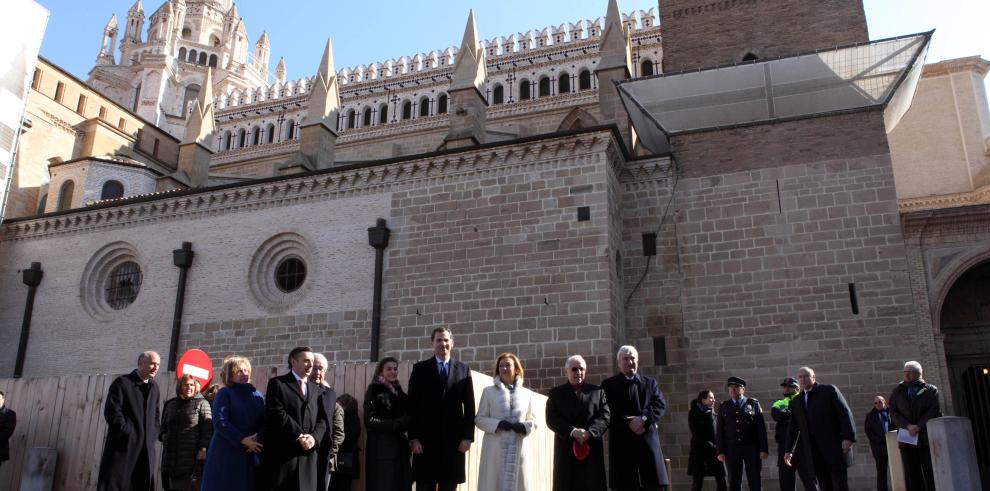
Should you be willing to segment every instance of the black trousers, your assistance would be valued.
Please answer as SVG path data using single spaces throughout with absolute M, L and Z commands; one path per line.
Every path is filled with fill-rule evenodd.
M 848 484 L 847 468 L 843 465 L 838 468 L 830 468 L 826 463 L 820 450 L 814 440 L 812 440 L 812 459 L 814 471 L 814 476 L 807 476 L 801 472 L 798 473 L 806 490 L 811 491 L 816 489 L 822 491 L 849 491 Z
M 749 491 L 762 491 L 761 470 L 762 463 L 760 457 L 759 449 L 755 446 L 743 446 L 741 447 L 729 447 L 727 450 L 725 463 L 728 475 L 729 487 L 730 491 L 740 491 L 742 484 L 742 473 L 745 468 Z
M 136 463 L 135 467 L 132 472 L 131 479 L 131 491 L 151 491 L 155 489 L 154 483 L 149 465 L 149 459 L 146 449 L 142 449 Z
M 877 491 L 888 491 L 888 476 L 889 472 L 888 463 L 888 456 L 884 454 L 880 456 L 874 456 L 877 478 Z
M 416 482 L 416 487 L 417 491 L 421 490 L 428 491 L 455 491 L 458 485 L 457 483 L 434 483 Z
M 900 452 L 905 476 L 906 486 L 908 491 L 935 491 L 930 450 L 926 442 L 922 443 L 920 438 L 918 446 L 906 445 L 900 447 Z
M 702 491 L 704 482 L 706 476 L 700 475 L 694 475 L 692 482 L 692 491 Z M 724 476 L 716 475 L 717 476 L 712 476 L 715 480 L 717 491 L 727 491 L 726 482 Z

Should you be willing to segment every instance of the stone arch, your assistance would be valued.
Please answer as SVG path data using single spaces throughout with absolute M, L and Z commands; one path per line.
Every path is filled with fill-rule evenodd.
M 564 131 L 589 127 L 598 125 L 599 124 L 596 118 L 580 107 L 576 107 L 567 114 L 558 127 L 557 131 Z

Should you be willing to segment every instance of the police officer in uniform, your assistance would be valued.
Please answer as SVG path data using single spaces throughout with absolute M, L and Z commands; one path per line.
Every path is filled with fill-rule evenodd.
M 768 459 L 768 443 L 765 423 L 759 401 L 754 398 L 746 397 L 746 381 L 737 377 L 730 377 L 727 382 L 730 399 L 721 403 L 717 414 L 716 435 L 716 443 L 718 454 L 718 459 L 726 464 L 729 480 L 729 491 L 740 491 L 742 482 L 742 472 L 745 467 L 749 491 L 761 491 L 761 459 Z
M 789 421 L 791 416 L 789 405 L 790 401 L 800 393 L 799 384 L 793 376 L 784 379 L 780 385 L 783 389 L 783 398 L 774 402 L 771 411 L 771 416 L 776 423 L 775 430 L 775 439 L 778 449 L 778 456 L 777 463 L 779 480 L 781 491 L 795 491 L 795 467 L 786 465 L 783 459 L 783 455 L 792 449 L 785 449 Z

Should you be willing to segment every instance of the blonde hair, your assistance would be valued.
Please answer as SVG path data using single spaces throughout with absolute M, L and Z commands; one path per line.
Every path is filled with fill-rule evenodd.
M 251 370 L 251 365 L 250 360 L 246 357 L 236 355 L 232 355 L 224 359 L 223 365 L 221 371 L 221 379 L 224 385 L 229 386 L 233 385 L 233 374 L 236 369 L 243 365 L 247 367 L 249 373 Z
M 514 375 L 519 379 L 523 379 L 523 373 L 524 371 L 520 360 L 517 356 L 512 353 L 507 352 L 499 355 L 496 360 L 494 370 L 494 376 L 499 378 L 499 365 L 502 359 L 507 358 L 512 360 L 514 365 Z

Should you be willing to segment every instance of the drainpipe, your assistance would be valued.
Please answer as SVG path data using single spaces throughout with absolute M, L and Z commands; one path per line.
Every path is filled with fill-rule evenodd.
M 42 279 L 43 275 L 40 262 L 32 262 L 29 268 L 22 270 L 23 277 L 22 278 L 23 283 L 29 287 L 23 318 L 21 331 L 14 371 L 14 378 L 21 378 L 23 371 L 23 367 L 26 355 L 26 351 L 28 342 L 36 290 Z
M 187 273 L 193 262 L 194 254 L 190 242 L 182 242 L 181 248 L 173 251 L 173 264 L 180 269 L 178 285 L 176 293 L 175 307 L 173 319 L 169 354 L 168 371 L 175 371 L 177 360 L 177 353 L 179 341 L 184 303 L 185 291 L 187 280 Z
M 381 320 L 381 309 L 383 274 L 383 265 L 384 251 L 388 244 L 390 234 L 390 230 L 386 227 L 386 220 L 383 218 L 378 218 L 376 222 L 376 226 L 368 228 L 369 245 L 375 248 L 375 268 L 373 301 L 370 361 L 378 361 L 379 355 Z

